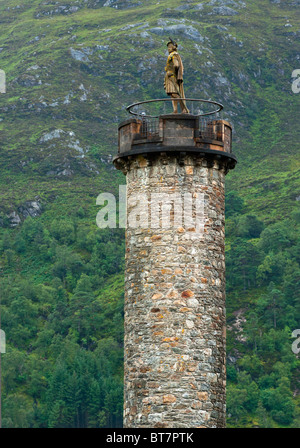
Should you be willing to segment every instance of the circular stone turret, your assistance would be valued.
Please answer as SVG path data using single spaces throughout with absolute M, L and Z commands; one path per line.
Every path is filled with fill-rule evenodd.
M 203 427 L 225 427 L 226 367 L 225 273 L 224 192 L 225 174 L 236 165 L 236 158 L 231 152 L 231 125 L 224 120 L 206 120 L 204 126 L 198 115 L 162 115 L 156 120 L 131 118 L 119 126 L 119 153 L 114 159 L 115 166 L 127 175 L 127 213 L 125 291 L 125 364 L 124 427 L 184 428 Z

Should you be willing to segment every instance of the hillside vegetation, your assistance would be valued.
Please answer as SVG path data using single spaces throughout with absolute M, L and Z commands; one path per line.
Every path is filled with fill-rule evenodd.
M 7 353 L 2 355 L 3 427 L 118 427 L 122 425 L 123 375 L 123 303 L 124 233 L 122 229 L 98 229 L 96 225 L 96 197 L 104 191 L 118 195 L 118 186 L 125 183 L 125 177 L 113 168 L 111 161 L 117 150 L 117 125 L 126 116 L 125 107 L 136 101 L 164 97 L 163 82 L 168 36 L 178 41 L 185 68 L 185 96 L 220 101 L 224 106 L 225 116 L 234 126 L 234 151 L 240 163 L 226 177 L 226 221 L 228 381 L 227 395 L 228 427 L 299 427 L 299 360 L 292 350 L 292 331 L 299 327 L 300 254 L 299 97 L 292 90 L 292 72 L 300 67 L 299 38 L 300 33 L 299 0 L 205 0 L 201 1 L 160 0 L 0 0 L 0 68 L 7 73 L 7 94 L 0 94 L 0 257 L 2 326 L 7 338 Z

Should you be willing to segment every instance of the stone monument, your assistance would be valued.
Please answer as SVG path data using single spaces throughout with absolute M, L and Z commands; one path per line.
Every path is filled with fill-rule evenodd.
M 225 174 L 236 165 L 236 158 L 231 151 L 231 125 L 213 112 L 206 114 L 177 113 L 173 108 L 173 113 L 152 117 L 137 114 L 119 125 L 119 149 L 114 161 L 116 168 L 122 170 L 127 178 L 127 207 L 125 297 L 125 360 L 124 427 L 167 428 L 225 427 L 226 405 L 226 364 L 225 273 L 224 190 Z M 187 219 L 179 217 L 178 210 L 190 211 Z M 222 108 L 218 103 L 200 100 L 205 103 Z M 183 109 L 188 100 L 181 96 Z M 134 104 L 128 108 L 132 113 Z M 197 202 L 200 212 L 197 216 Z

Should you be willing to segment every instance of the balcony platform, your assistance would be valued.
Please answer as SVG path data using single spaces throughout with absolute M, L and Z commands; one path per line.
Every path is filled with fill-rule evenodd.
M 158 153 L 164 153 L 181 157 L 188 154 L 204 158 L 211 162 L 215 160 L 225 161 L 227 170 L 234 168 L 237 162 L 237 158 L 232 152 L 231 141 L 232 143 L 232 127 L 228 121 L 211 117 L 203 117 L 198 115 L 186 114 L 167 114 L 156 117 L 145 117 L 141 116 L 129 119 L 119 124 L 119 139 L 118 154 L 112 159 L 117 169 L 121 169 L 121 167 L 127 159 L 137 155 L 142 155 L 146 158 L 154 157 Z

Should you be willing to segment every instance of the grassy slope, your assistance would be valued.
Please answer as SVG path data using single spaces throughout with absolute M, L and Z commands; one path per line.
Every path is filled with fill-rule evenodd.
M 84 150 L 102 154 L 116 153 L 116 129 L 118 120 L 124 116 L 123 107 L 134 100 L 163 95 L 162 77 L 166 37 L 148 33 L 149 37 L 141 37 L 140 33 L 157 25 L 157 20 L 162 19 L 168 26 L 184 19 L 186 24 L 199 30 L 205 41 L 197 44 L 202 50 L 202 55 L 197 54 L 194 39 L 178 34 L 186 69 L 186 95 L 206 98 L 210 97 L 223 102 L 235 127 L 235 151 L 239 159 L 238 169 L 228 176 L 228 188 L 238 189 L 251 207 L 264 217 L 266 208 L 270 210 L 269 219 L 278 219 L 282 213 L 286 215 L 295 203 L 298 162 L 295 149 L 297 125 L 295 118 L 298 98 L 291 90 L 291 74 L 296 65 L 296 37 L 285 34 L 297 30 L 296 9 L 292 7 L 280 8 L 274 3 L 265 0 L 258 2 L 248 2 L 246 8 L 240 8 L 235 16 L 210 15 L 212 5 L 201 11 L 165 11 L 165 3 L 146 2 L 142 7 L 119 10 L 109 7 L 96 9 L 83 8 L 74 14 L 34 17 L 37 10 L 55 10 L 54 6 L 38 6 L 39 2 L 23 2 L 20 9 L 11 10 L 18 2 L 11 1 L 9 12 L 6 2 L 1 2 L 1 29 L 0 46 L 4 49 L 0 54 L 0 67 L 6 71 L 8 80 L 8 93 L 2 97 L 2 139 L 1 164 L 5 171 L 2 181 L 5 186 L 4 203 L 9 207 L 36 194 L 52 195 L 53 189 L 69 196 L 65 181 L 45 175 L 49 168 L 60 166 L 66 158 L 80 175 L 78 181 L 73 182 L 74 176 L 67 180 L 79 186 L 84 182 L 84 192 L 88 186 L 90 192 L 100 177 L 88 170 L 89 154 L 84 161 L 76 159 L 76 151 L 65 148 L 64 143 L 58 139 L 50 153 L 48 145 L 38 143 L 43 133 L 56 129 L 74 132 Z M 107 48 L 86 56 L 90 61 L 75 61 L 69 50 L 94 49 L 97 44 Z M 110 169 L 109 164 L 104 165 L 95 161 L 102 180 Z M 137 32 L 134 28 L 123 30 L 125 24 L 150 24 Z M 222 85 L 216 80 L 220 74 L 229 81 Z M 86 101 L 80 101 L 83 91 L 81 85 L 88 91 Z M 168 2 L 169 8 L 181 5 L 178 1 Z M 285 27 L 287 16 L 294 27 Z M 69 104 L 62 104 L 69 93 L 71 97 Z M 27 79 L 34 84 L 41 80 L 41 85 L 26 85 Z M 142 60 L 146 69 L 138 69 Z M 227 27 L 222 31 L 215 26 Z M 38 64 L 38 69 L 29 69 Z M 146 64 L 151 57 L 150 66 Z

